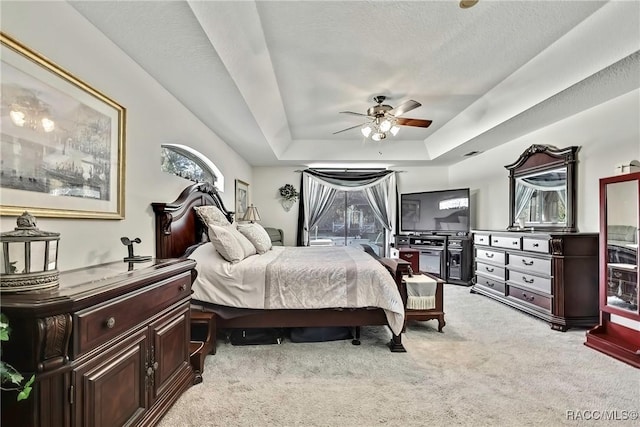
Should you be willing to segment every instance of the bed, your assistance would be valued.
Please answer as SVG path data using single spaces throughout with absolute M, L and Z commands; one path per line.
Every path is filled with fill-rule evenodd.
M 202 292 L 202 280 L 217 281 L 202 269 L 208 258 L 216 255 L 210 244 L 201 244 L 207 228 L 195 211 L 196 206 L 214 205 L 224 212 L 228 220 L 232 221 L 232 213 L 227 210 L 215 188 L 207 183 L 195 183 L 186 188 L 173 203 L 152 203 L 155 218 L 156 258 L 169 258 L 184 257 L 188 250 L 193 251 L 189 257 L 198 261 L 198 276 L 194 285 L 193 307 L 216 313 L 216 329 L 283 327 L 322 327 L 341 326 L 356 327 L 374 325 L 386 325 L 392 330 L 392 337 L 388 345 L 392 352 L 406 352 L 402 343 L 402 333 L 405 324 L 404 313 L 407 297 L 401 275 L 408 271 L 409 263 L 402 260 L 381 258 L 365 247 L 361 251 L 351 248 L 346 252 L 336 252 L 334 248 L 312 248 L 274 247 L 266 253 L 249 257 L 234 266 L 234 270 L 246 268 L 254 274 L 259 264 L 272 266 L 271 274 L 287 274 L 287 264 L 304 264 L 304 258 L 298 259 L 295 251 L 306 251 L 304 256 L 313 258 L 320 255 L 308 251 L 326 251 L 332 261 L 337 263 L 339 258 L 348 258 L 351 264 L 356 264 L 356 269 L 365 264 L 383 271 L 394 287 L 392 297 L 391 307 L 386 303 L 356 307 L 343 301 L 354 301 L 353 292 L 357 294 L 357 305 L 362 305 L 361 297 L 368 292 L 359 288 L 351 293 L 345 290 L 343 299 L 337 298 L 319 301 L 319 308 L 295 308 L 288 302 L 280 301 L 278 290 L 271 289 L 271 298 L 262 295 L 247 297 L 221 299 L 226 304 L 212 303 Z M 245 279 L 245 285 L 263 289 L 260 283 L 266 279 L 256 276 L 251 279 Z M 324 281 L 316 272 L 308 272 L 316 281 Z M 237 300 L 254 302 L 235 307 Z M 376 275 L 379 273 L 363 273 L 358 271 L 358 276 Z M 276 265 L 271 262 L 275 257 L 283 261 Z M 300 298 L 307 301 L 312 297 L 308 295 Z M 391 294 L 391 290 L 381 292 Z M 323 286 L 330 283 L 325 280 Z

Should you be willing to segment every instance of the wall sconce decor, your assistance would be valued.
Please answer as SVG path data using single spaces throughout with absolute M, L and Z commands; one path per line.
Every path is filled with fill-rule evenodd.
M 58 262 L 58 246 L 60 234 L 41 230 L 36 227 L 36 218 L 26 211 L 17 218 L 17 226 L 14 230 L 0 233 L 0 292 L 11 292 L 39 290 L 58 287 L 59 283 Z
M 285 211 L 288 212 L 296 201 L 298 200 L 299 196 L 298 192 L 293 185 L 289 184 L 285 184 L 285 185 L 279 188 L 279 194 L 281 198 L 281 203 Z

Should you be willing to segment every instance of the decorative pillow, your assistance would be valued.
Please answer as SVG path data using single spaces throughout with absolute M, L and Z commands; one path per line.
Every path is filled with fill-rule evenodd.
M 249 239 L 242 234 L 238 229 L 238 226 L 235 222 L 228 226 L 227 226 L 242 248 L 245 258 L 252 255 L 256 255 L 256 248 Z
M 225 227 L 214 225 L 209 225 L 209 237 L 213 245 L 217 251 L 224 259 L 233 263 L 237 263 L 245 258 L 245 253 L 243 248 L 234 234 L 233 231 L 238 231 L 229 225 Z
M 230 223 L 223 212 L 217 207 L 212 205 L 205 206 L 198 206 L 194 207 L 195 211 L 202 220 L 207 227 L 213 225 L 222 226 L 226 226 L 230 225 Z
M 257 251 L 258 254 L 262 254 L 266 252 L 272 248 L 272 242 L 267 231 L 259 224 L 255 223 L 249 223 L 247 224 L 239 224 L 238 227 L 239 232 L 243 234 L 253 245 Z

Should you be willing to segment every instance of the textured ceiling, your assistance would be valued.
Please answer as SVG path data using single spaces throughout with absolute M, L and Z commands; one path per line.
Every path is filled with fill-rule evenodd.
M 71 4 L 252 165 L 304 165 L 318 163 L 362 162 L 389 165 L 448 165 L 462 160 L 468 151 L 484 151 L 640 87 L 640 1 L 481 1 L 472 9 L 460 9 L 456 0 L 439 1 L 229 1 L 75 2 Z M 423 105 L 402 117 L 434 120 L 429 129 L 402 126 L 398 136 L 376 143 L 364 139 L 357 128 L 334 135 L 337 131 L 363 122 L 357 117 L 338 113 L 345 110 L 365 113 L 375 95 L 383 94 L 392 107 L 412 98 Z

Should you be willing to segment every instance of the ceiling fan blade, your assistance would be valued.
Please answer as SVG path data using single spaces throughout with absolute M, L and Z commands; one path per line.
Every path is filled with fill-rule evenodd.
M 339 131 L 333 133 L 334 135 L 342 132 L 346 131 L 363 126 L 366 122 L 365 123 L 361 123 L 361 124 L 346 128 Z
M 431 120 L 418 119 L 404 118 L 396 118 L 396 124 L 404 126 L 408 126 L 421 127 L 425 128 L 430 126 L 432 122 Z
M 409 100 L 388 111 L 388 113 L 392 115 L 397 116 L 401 115 L 405 113 L 421 106 L 422 104 L 414 100 Z
M 363 116 L 368 117 L 368 116 L 369 115 L 360 113 L 348 111 L 342 111 L 339 113 L 346 114 L 355 115 L 359 116 Z

